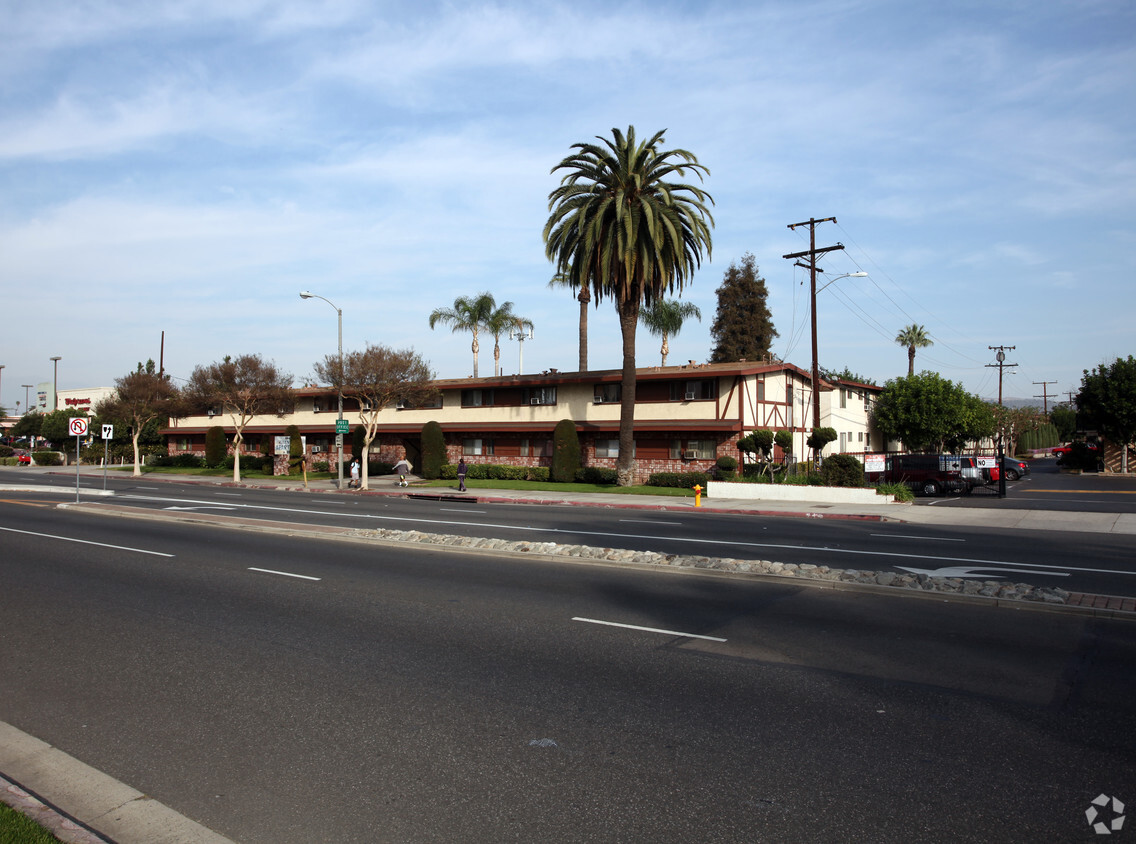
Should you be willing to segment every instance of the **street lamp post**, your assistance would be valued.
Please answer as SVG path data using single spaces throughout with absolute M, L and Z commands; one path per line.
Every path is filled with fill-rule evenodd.
M 34 385 L 26 384 L 19 385 L 25 388 L 25 413 L 30 412 L 30 407 L 29 390 Z
M 812 371 L 813 425 L 814 429 L 820 426 L 820 403 L 818 349 L 816 311 L 816 296 L 834 282 L 843 278 L 852 277 L 867 277 L 869 273 L 862 271 L 847 273 L 836 276 L 819 288 L 815 288 L 815 279 L 811 290 L 812 330 Z M 816 272 L 824 272 L 820 268 L 816 268 Z
M 534 339 L 534 330 L 530 327 L 526 336 L 523 325 L 510 330 L 509 339 L 519 341 L 519 362 L 518 375 L 523 374 L 523 344 L 526 339 Z
M 49 359 L 54 362 L 53 398 L 53 403 L 52 412 L 58 409 L 58 363 L 62 356 L 54 356 Z
M 344 376 L 343 365 L 342 316 L 342 310 L 325 297 L 302 290 L 299 294 L 302 299 L 318 298 L 326 302 L 336 310 L 338 322 L 339 383 L 337 387 L 338 397 L 338 413 L 337 420 L 342 423 L 343 417 L 343 402 L 342 381 Z M 338 473 L 337 489 L 343 489 L 343 434 L 338 431 L 339 425 L 337 425 L 336 442 Z

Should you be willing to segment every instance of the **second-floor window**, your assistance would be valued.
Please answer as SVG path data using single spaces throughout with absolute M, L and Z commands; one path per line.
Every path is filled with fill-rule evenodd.
M 526 404 L 535 405 L 555 405 L 557 402 L 557 389 L 554 385 L 553 386 L 539 387 L 529 388 L 525 390 L 524 400 Z
M 615 383 L 610 384 L 600 384 L 594 385 L 594 403 L 618 403 L 621 399 L 621 384 Z
M 461 390 L 461 403 L 462 407 L 469 407 L 492 406 L 494 403 L 494 390 L 471 389 Z
M 677 381 L 671 383 L 671 401 L 679 401 L 711 400 L 717 397 L 717 383 L 715 379 L 698 379 L 694 380 Z

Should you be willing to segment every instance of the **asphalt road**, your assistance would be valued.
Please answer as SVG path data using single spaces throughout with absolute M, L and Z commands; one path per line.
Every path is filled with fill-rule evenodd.
M 892 570 L 981 579 L 1000 579 L 1099 594 L 1136 595 L 1136 536 L 1049 531 L 1042 533 L 967 525 L 946 527 L 907 524 L 720 514 L 704 511 L 658 512 L 595 508 L 466 503 L 381 496 L 354 496 L 110 478 L 117 495 L 104 501 L 113 505 L 309 524 L 396 529 L 646 550 L 883 571 Z M 84 484 L 101 488 L 101 479 L 83 477 Z M 1128 505 L 1136 507 L 1136 496 L 1125 496 Z M 1019 481 L 1015 491 L 1032 482 Z M 58 484 L 58 476 L 43 479 Z
M 1136 628 L 1131 623 L 918 599 L 840 593 L 692 573 L 644 572 L 214 530 L 206 526 L 109 519 L 48 507 L 0 506 L 0 538 L 1 717 L 240 842 L 383 841 L 828 841 L 1089 840 L 1084 811 L 1099 793 L 1136 799 Z

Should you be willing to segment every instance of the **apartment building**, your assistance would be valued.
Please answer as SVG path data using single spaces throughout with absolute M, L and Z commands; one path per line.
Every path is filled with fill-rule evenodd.
M 438 421 L 445 435 L 449 462 L 543 465 L 551 464 L 553 430 L 559 421 L 570 418 L 577 425 L 584 465 L 614 468 L 619 455 L 621 371 L 547 372 L 538 374 L 437 380 L 438 398 L 426 406 L 385 408 L 380 412 L 378 434 L 370 449 L 373 458 L 393 463 L 403 457 L 417 465 L 422 427 L 429 421 Z M 755 429 L 791 430 L 795 436 L 791 459 L 807 459 L 806 437 L 811 429 L 812 384 L 809 371 L 785 362 L 704 364 L 691 361 L 685 365 L 641 368 L 637 373 L 635 413 L 635 463 L 637 480 L 644 481 L 653 472 L 707 470 L 722 455 L 738 457 L 737 439 Z M 283 418 L 272 416 L 254 418 L 245 429 L 243 452 L 271 454 L 273 439 L 291 425 L 298 426 L 312 459 L 335 461 L 336 392 L 329 387 L 297 388 L 295 411 Z M 862 453 L 886 445 L 870 426 L 870 406 L 881 388 L 850 382 L 820 382 L 822 425 L 835 428 L 840 438 L 826 452 Z M 218 424 L 232 436 L 233 422 L 221 412 L 173 420 L 166 430 L 169 453 L 204 453 L 205 431 Z M 353 428 L 361 422 L 358 403 L 345 399 L 344 416 Z M 351 452 L 348 436 L 344 452 Z

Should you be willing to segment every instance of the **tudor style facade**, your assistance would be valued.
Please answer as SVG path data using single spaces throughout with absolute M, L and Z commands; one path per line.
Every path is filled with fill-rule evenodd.
M 571 419 L 577 424 L 584 466 L 615 467 L 618 456 L 621 371 L 549 372 L 543 374 L 438 380 L 439 399 L 426 407 L 388 407 L 380 412 L 378 434 L 370 449 L 374 458 L 392 463 L 403 456 L 417 466 L 423 424 L 438 421 L 445 435 L 450 462 L 550 466 L 553 430 L 560 420 Z M 812 388 L 809 372 L 786 362 L 702 364 L 691 362 L 686 365 L 642 368 L 637 371 L 635 419 L 635 467 L 637 481 L 643 482 L 653 472 L 708 470 L 721 455 L 738 456 L 737 439 L 756 429 L 790 430 L 795 434 L 791 458 L 807 459 L 805 440 L 810 429 Z M 298 426 L 313 460 L 335 461 L 336 393 L 329 387 L 298 388 L 296 410 L 284 418 L 256 417 L 245 427 L 243 452 L 271 454 L 273 438 L 291 425 Z M 848 381 L 823 382 L 820 386 L 822 425 L 833 427 L 840 437 L 826 451 L 860 454 L 887 446 L 870 425 L 870 407 L 881 388 Z M 221 413 L 172 420 L 167 434 L 169 454 L 204 453 L 206 430 L 218 424 L 232 436 L 233 423 Z M 358 404 L 346 399 L 343 413 L 353 428 L 360 423 Z M 350 437 L 345 437 L 345 453 L 350 453 Z

